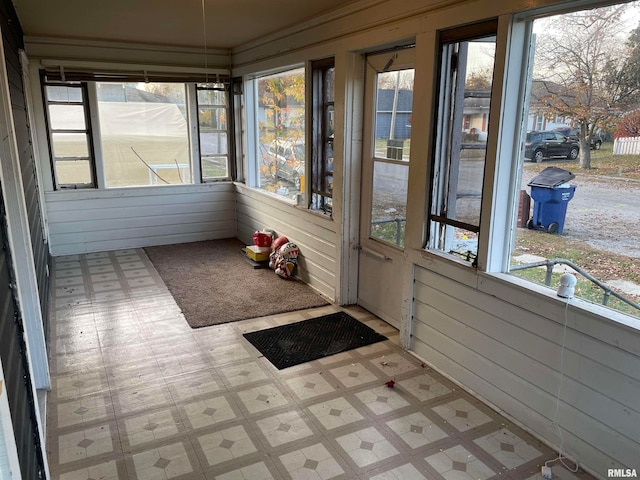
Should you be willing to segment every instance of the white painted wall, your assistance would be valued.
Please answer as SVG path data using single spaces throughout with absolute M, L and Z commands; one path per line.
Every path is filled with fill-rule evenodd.
M 236 237 L 235 190 L 233 184 L 228 182 L 196 185 L 151 187 L 123 189 L 63 191 L 47 192 L 45 196 L 48 212 L 51 252 L 54 256 L 166 244 L 180 243 L 223 238 Z
M 333 302 L 336 297 L 337 283 L 336 273 L 337 267 L 337 240 L 336 223 L 328 216 L 307 211 L 272 196 L 238 184 L 236 197 L 237 213 L 237 237 L 248 244 L 252 244 L 252 236 L 255 231 L 267 228 L 273 229 L 278 236 L 285 236 L 299 247 L 300 251 L 296 276 Z

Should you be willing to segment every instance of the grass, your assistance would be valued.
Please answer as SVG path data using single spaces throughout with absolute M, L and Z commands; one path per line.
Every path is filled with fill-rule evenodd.
M 640 155 L 613 155 L 613 142 L 604 142 L 600 150 L 591 150 L 591 169 L 580 169 L 579 165 L 579 161 L 555 160 L 548 160 L 540 164 L 529 162 L 524 162 L 525 169 L 529 171 L 538 172 L 549 166 L 556 166 L 567 170 L 569 163 L 572 167 L 571 172 L 591 176 L 606 176 L 614 178 L 618 178 L 635 179 L 640 180 Z
M 535 230 L 519 229 L 513 256 L 529 253 L 548 258 L 564 258 L 579 266 L 599 280 L 605 283 L 613 279 L 626 280 L 640 285 L 640 258 L 634 258 L 607 252 L 590 247 L 586 243 Z M 602 304 L 604 291 L 581 275 L 577 275 L 578 281 L 576 288 L 576 296 L 597 304 Z M 538 284 L 545 284 L 546 268 L 534 268 L 512 272 L 516 276 L 529 280 Z M 611 308 L 640 318 L 640 310 L 634 308 L 621 301 L 611 297 L 607 304 Z M 552 277 L 551 288 L 557 288 L 561 273 L 554 273 Z M 635 303 L 640 303 L 640 297 L 617 291 Z
M 564 258 L 573 262 L 604 283 L 616 279 L 640 284 L 640 259 L 612 253 L 592 248 L 584 242 L 533 230 L 519 229 L 513 255 L 529 253 L 548 258 Z M 600 150 L 591 150 L 591 169 L 580 169 L 579 162 L 569 162 L 565 160 L 552 160 L 541 163 L 524 162 L 525 170 L 538 173 L 550 165 L 569 170 L 582 176 L 604 178 L 620 178 L 640 180 L 640 155 L 613 155 L 613 143 L 605 142 Z M 603 290 L 577 274 L 576 296 L 601 305 L 603 297 Z M 522 271 L 512 272 L 517 276 L 541 284 L 545 284 L 546 268 L 535 268 Z M 609 307 L 640 318 L 640 311 L 612 297 L 608 303 Z M 556 288 L 561 273 L 553 273 L 551 288 Z M 640 297 L 618 291 L 623 295 L 636 303 L 640 303 Z

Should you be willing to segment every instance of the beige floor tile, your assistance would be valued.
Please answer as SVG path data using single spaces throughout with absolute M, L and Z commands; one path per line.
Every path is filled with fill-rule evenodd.
M 410 464 L 407 464 L 391 469 L 379 474 L 370 477 L 370 480 L 427 480 L 427 477 L 422 474 L 414 465 Z
M 479 410 L 464 399 L 457 399 L 452 401 L 432 408 L 432 410 L 461 432 L 480 426 L 492 421 L 492 418 Z
M 314 434 L 297 411 L 290 411 L 256 421 L 257 425 L 264 435 L 271 447 L 275 447 L 303 439 Z
M 418 376 L 403 380 L 398 381 L 398 386 L 422 402 L 434 399 L 452 393 L 451 389 L 443 384 L 432 376 L 426 373 L 425 373 Z
M 356 393 L 355 396 L 361 400 L 365 406 L 367 408 L 375 415 L 383 415 L 410 405 L 398 392 L 397 390 L 384 385 L 382 386 Z
M 221 395 L 216 397 L 200 400 L 182 405 L 180 408 L 184 411 L 191 428 L 196 429 L 210 426 L 222 422 L 236 418 L 236 414 L 233 409 L 227 398 Z
M 309 406 L 309 410 L 326 429 L 330 430 L 363 420 L 365 419 L 355 407 L 345 398 L 340 397 Z
M 507 468 L 512 469 L 541 456 L 543 453 L 531 445 L 514 433 L 506 429 L 502 429 L 493 433 L 474 440 L 475 443 L 489 453 Z
M 335 388 L 319 373 L 311 373 L 313 374 L 304 375 L 299 377 L 287 379 L 286 382 L 298 398 L 302 400 L 310 399 L 325 394 L 334 392 Z
M 495 475 L 495 472 L 488 467 L 462 446 L 459 445 L 425 458 L 428 464 L 430 465 L 447 480 L 484 480 Z
M 59 480 L 87 480 L 91 479 L 110 480 L 122 480 L 118 473 L 117 467 L 115 461 L 110 461 L 98 464 L 70 472 L 59 475 Z
M 238 396 L 250 414 L 253 414 L 266 411 L 277 407 L 289 404 L 289 399 L 274 385 L 268 384 L 236 392 Z
M 59 462 L 61 465 L 80 460 L 82 460 L 114 451 L 114 444 L 110 425 L 106 424 L 66 434 L 60 435 L 57 442 L 58 446 Z
M 365 429 L 336 438 L 337 442 L 355 463 L 359 467 L 364 467 L 386 459 L 401 453 L 373 426 Z
M 216 476 L 214 480 L 276 480 L 275 478 L 267 467 L 264 462 L 259 462 L 254 464 L 236 469 L 226 473 Z
M 415 449 L 425 446 L 442 439 L 448 438 L 448 434 L 441 429 L 423 414 L 419 411 L 406 416 L 385 422 L 410 448 Z
M 354 363 L 332 369 L 330 371 L 344 387 L 349 388 L 355 387 L 379 380 L 377 376 L 367 369 L 367 367 L 361 363 Z
M 201 480 L 360 479 L 389 480 L 482 480 L 509 469 L 509 480 L 541 480 L 531 465 L 555 458 L 547 449 L 494 413 L 398 346 L 398 331 L 360 307 L 329 306 L 191 330 L 171 295 L 141 248 L 55 258 L 51 292 L 51 360 L 52 390 L 48 399 L 47 437 L 52 477 L 61 480 L 145 480 L 160 479 Z M 343 310 L 387 336 L 388 340 L 279 371 L 242 337 L 244 333 L 299 321 Z M 585 474 L 576 477 L 568 473 L 560 480 L 592 480 Z M 392 390 L 384 384 L 391 378 L 397 382 Z
M 320 443 L 304 448 L 280 456 L 280 460 L 291 477 L 295 480 L 320 479 L 325 480 L 340 476 L 345 473 L 341 466 L 323 444 Z
M 165 409 L 151 413 L 146 413 L 128 418 L 124 420 L 126 439 L 131 446 L 135 446 L 163 439 L 172 436 L 179 434 L 178 421 L 173 415 L 170 409 Z
M 239 458 L 257 451 L 256 447 L 250 438 L 244 427 L 239 425 L 220 431 L 198 437 L 198 441 L 208 462 L 211 466 Z
M 185 448 L 183 444 L 179 442 L 133 455 L 133 462 L 137 479 L 142 480 L 170 479 L 193 472 L 194 468 L 188 456 Z

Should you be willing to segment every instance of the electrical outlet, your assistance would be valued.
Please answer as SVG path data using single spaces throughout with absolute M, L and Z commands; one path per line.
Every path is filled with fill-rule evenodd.
M 542 466 L 541 471 L 542 478 L 548 480 L 552 480 L 552 476 L 553 478 L 551 467 L 546 466 Z

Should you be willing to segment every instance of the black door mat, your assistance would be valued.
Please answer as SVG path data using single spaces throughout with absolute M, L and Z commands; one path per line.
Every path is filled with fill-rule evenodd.
M 282 369 L 371 344 L 386 340 L 387 338 L 344 312 L 338 312 L 307 320 L 244 334 L 245 338 L 255 347 L 278 369 Z

